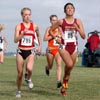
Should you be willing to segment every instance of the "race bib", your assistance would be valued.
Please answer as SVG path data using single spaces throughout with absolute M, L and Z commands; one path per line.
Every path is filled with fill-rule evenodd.
M 76 32 L 73 30 L 67 30 L 69 31 L 65 31 L 63 35 L 63 40 L 64 38 L 65 42 L 75 42 L 76 40 Z
M 32 46 L 32 36 L 25 36 L 22 38 L 21 45 L 26 46 Z
M 54 46 L 58 46 L 59 44 L 54 40 L 53 42 Z

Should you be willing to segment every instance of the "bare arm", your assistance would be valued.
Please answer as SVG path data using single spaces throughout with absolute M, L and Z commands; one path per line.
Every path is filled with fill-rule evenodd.
M 49 32 L 51 35 L 51 36 L 55 38 L 56 37 L 52 34 L 52 30 L 54 30 L 60 26 L 60 24 L 61 26 L 63 21 L 62 20 L 58 20 L 56 24 L 52 26 Z
M 15 27 L 15 28 L 14 41 L 16 43 L 21 40 L 24 34 L 24 32 L 20 34 L 19 33 L 21 27 L 20 24 Z
M 36 24 L 35 26 L 34 24 L 35 30 L 39 44 L 38 52 L 41 52 L 42 46 L 41 36 L 40 35 L 39 28 Z
M 46 41 L 53 39 L 54 38 L 50 35 L 49 30 L 50 32 L 50 27 L 48 27 L 45 32 L 43 40 Z
M 6 37 L 4 35 L 4 50 L 6 50 L 8 43 Z
M 75 26 L 77 29 L 81 37 L 81 38 L 85 39 L 86 35 L 85 37 L 85 33 L 83 25 L 81 21 L 82 20 L 77 19 L 77 23 L 78 25 L 75 24 Z

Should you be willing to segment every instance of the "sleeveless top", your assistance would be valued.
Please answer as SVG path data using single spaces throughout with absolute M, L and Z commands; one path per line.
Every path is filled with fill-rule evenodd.
M 62 28 L 63 33 L 62 36 L 62 44 L 67 45 L 67 43 L 74 43 L 74 45 L 77 45 L 77 30 L 74 26 L 74 24 L 77 24 L 77 19 L 74 19 L 73 23 L 69 24 L 69 22 L 68 24 L 64 18 L 63 21 L 63 22 L 61 26 Z
M 56 42 L 55 39 L 52 39 L 48 41 L 48 47 L 51 47 L 55 49 L 58 49 L 58 45 L 59 46 Z M 52 31 L 53 34 L 58 34 L 56 35 L 61 37 L 61 33 L 62 34 L 60 29 L 58 28 Z
M 27 31 L 19 42 L 19 43 L 18 47 L 21 48 L 19 47 L 25 48 L 29 48 L 34 47 L 34 43 L 35 35 L 33 23 L 30 23 L 30 27 L 28 29 L 27 27 Z M 20 34 L 26 29 L 24 25 L 23 23 L 19 24 L 21 25 L 21 29 L 19 34 Z

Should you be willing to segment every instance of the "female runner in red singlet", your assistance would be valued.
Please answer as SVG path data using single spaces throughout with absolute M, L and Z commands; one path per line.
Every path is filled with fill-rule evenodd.
M 18 46 L 16 58 L 17 72 L 18 72 L 17 79 L 17 87 L 18 89 L 16 93 L 16 97 L 21 97 L 21 86 L 23 74 L 23 70 L 24 64 L 26 64 L 26 67 L 28 72 L 27 79 L 28 86 L 31 90 L 33 88 L 33 84 L 31 80 L 31 78 L 34 62 L 34 55 L 35 57 L 34 53 L 35 55 L 34 50 L 34 46 L 35 32 L 36 32 L 39 43 L 39 48 L 36 50 L 39 52 L 41 52 L 41 41 L 40 34 L 38 26 L 34 23 L 32 23 L 31 18 L 31 9 L 29 8 L 23 8 L 21 11 L 22 18 L 23 22 L 17 25 L 16 25 L 14 38 L 14 42 L 19 44 L 18 45 Z M 24 61 L 25 59 L 25 62 Z

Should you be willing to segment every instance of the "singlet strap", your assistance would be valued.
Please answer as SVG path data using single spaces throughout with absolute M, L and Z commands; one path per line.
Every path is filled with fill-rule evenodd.
M 34 31 L 34 23 L 30 23 L 30 28 L 29 29 Z

